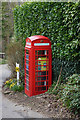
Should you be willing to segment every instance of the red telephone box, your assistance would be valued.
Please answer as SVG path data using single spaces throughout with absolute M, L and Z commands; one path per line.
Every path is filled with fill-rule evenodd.
M 41 94 L 47 91 L 50 86 L 51 86 L 52 78 L 52 56 L 51 43 L 49 39 L 47 37 L 39 35 L 35 35 L 35 36 L 28 37 L 26 40 L 25 51 L 25 93 L 29 96 L 31 96 Z

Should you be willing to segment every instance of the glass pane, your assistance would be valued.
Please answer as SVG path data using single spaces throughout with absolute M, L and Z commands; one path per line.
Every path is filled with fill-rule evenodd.
M 41 91 L 42 89 L 42 87 L 38 87 L 38 91 Z
M 41 70 L 41 66 L 38 66 L 38 70 Z M 38 63 L 38 65 L 39 65 L 39 64 Z
M 36 87 L 37 86 L 37 82 L 35 82 Z
M 36 82 L 37 81 L 37 77 L 35 77 Z
M 29 74 L 29 71 L 26 70 L 26 74 Z
M 46 81 L 44 81 L 44 85 L 46 85 Z
M 46 76 L 41 78 L 43 79 L 41 80 L 46 80 Z
M 26 65 L 26 69 L 29 69 L 29 67 L 30 66 Z
M 46 75 L 46 71 L 44 71 L 43 70 L 42 75 Z
M 36 60 L 35 65 L 37 65 L 37 61 Z
M 29 82 L 30 81 L 26 80 L 26 83 L 29 84 Z
M 41 74 L 41 72 L 38 72 L 38 76 L 42 75 Z
M 44 82 L 41 82 L 41 85 L 44 85 Z
M 37 51 L 35 51 L 35 55 L 37 55 Z
M 41 82 L 38 82 L 38 86 L 42 85 L 41 84 Z
M 29 78 L 29 76 L 27 74 L 26 77 L 27 81 Z
M 37 70 L 37 66 L 36 65 L 35 70 Z
M 46 75 L 46 71 L 40 71 L 42 72 L 38 72 L 38 76 L 45 75 Z
M 29 59 L 29 55 L 26 55 L 26 59 Z
M 29 54 L 29 52 L 30 51 L 26 50 L 26 54 Z
M 26 84 L 26 89 L 29 90 L 29 86 L 27 85 Z
M 36 55 L 35 58 L 36 61 L 38 59 Z
M 29 62 L 30 61 L 26 60 L 26 64 L 29 64 Z
M 46 86 L 41 88 L 43 89 L 41 90 L 46 90 Z
M 42 78 L 43 77 L 38 77 L 38 80 L 41 80 Z
M 46 55 L 46 53 L 47 55 L 46 50 L 38 50 L 38 55 Z
M 37 76 L 37 72 L 35 72 L 35 76 Z

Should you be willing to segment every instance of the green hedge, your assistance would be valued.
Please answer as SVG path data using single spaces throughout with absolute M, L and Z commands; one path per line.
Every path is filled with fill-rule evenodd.
M 68 79 L 67 83 L 63 85 L 64 87 L 62 91 L 62 94 L 61 99 L 62 99 L 64 104 L 73 112 L 76 114 L 78 114 L 80 117 L 80 75 L 76 74 L 71 75 L 73 76 L 68 77 Z
M 62 67 L 61 80 L 64 84 L 65 83 L 65 79 L 69 76 L 75 74 L 79 74 L 80 72 L 80 64 L 77 60 L 73 61 L 63 60 L 58 59 L 54 59 L 52 62 L 52 74 L 53 78 L 52 76 L 52 81 L 57 80 L 58 80 L 58 78 L 60 73 L 61 65 Z
M 35 2 L 29 3 L 27 2 L 20 6 L 16 6 L 16 8 L 14 8 L 14 30 L 16 38 L 17 41 L 22 40 L 24 47 L 25 45 L 25 39 L 30 36 L 35 35 L 43 35 L 47 37 L 51 40 L 52 44 L 52 54 L 53 62 L 56 58 L 57 59 L 65 61 L 72 61 L 72 62 L 76 60 L 79 62 L 79 57 L 80 53 L 79 49 L 80 45 L 79 42 L 80 32 L 79 34 L 80 26 L 80 15 L 79 17 L 80 9 L 80 2 L 75 3 L 59 2 Z

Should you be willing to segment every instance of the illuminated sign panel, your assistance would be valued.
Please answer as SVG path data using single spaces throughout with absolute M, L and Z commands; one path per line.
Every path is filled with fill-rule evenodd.
M 34 46 L 45 46 L 49 45 L 49 43 L 34 43 Z

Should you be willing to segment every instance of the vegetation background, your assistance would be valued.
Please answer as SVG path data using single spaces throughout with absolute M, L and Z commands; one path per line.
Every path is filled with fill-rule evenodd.
M 5 2 L 3 3 L 2 4 L 2 33 L 3 51 L 6 52 L 9 65 L 10 65 L 14 76 L 15 76 L 15 64 L 17 61 L 20 65 L 20 77 L 23 82 L 24 78 L 24 55 L 25 39 L 30 36 L 35 35 L 43 35 L 47 37 L 51 40 L 52 46 L 52 63 L 53 83 L 52 88 L 48 91 L 55 94 L 60 93 L 60 98 L 63 100 L 64 104 L 76 114 L 80 113 L 80 62 L 80 2 L 52 2 L 33 2 L 29 3 L 25 2 L 24 4 L 22 3 Z M 54 86 L 58 78 L 61 66 L 62 66 L 62 71 L 61 76 L 60 83 L 57 88 L 56 91 L 53 91 Z M 75 93 L 75 95 L 72 94 Z
M 75 3 L 69 2 L 71 3 L 63 2 L 34 2 L 30 3 L 24 3 L 23 5 L 15 7 L 13 12 L 14 14 L 14 29 L 16 41 L 22 41 L 23 46 L 25 46 L 25 39 L 30 36 L 35 35 L 42 35 L 47 37 L 51 40 L 52 46 L 52 56 L 53 76 L 53 80 L 57 80 L 59 73 L 61 65 L 63 69 L 62 72 L 62 79 L 64 79 L 70 75 L 71 75 L 74 73 L 79 73 L 80 71 L 80 66 L 79 61 L 80 63 L 79 55 L 80 57 L 80 50 L 79 52 L 80 46 L 80 40 L 79 42 L 80 34 L 80 19 L 79 21 L 80 15 L 79 17 L 80 9 L 80 2 Z

